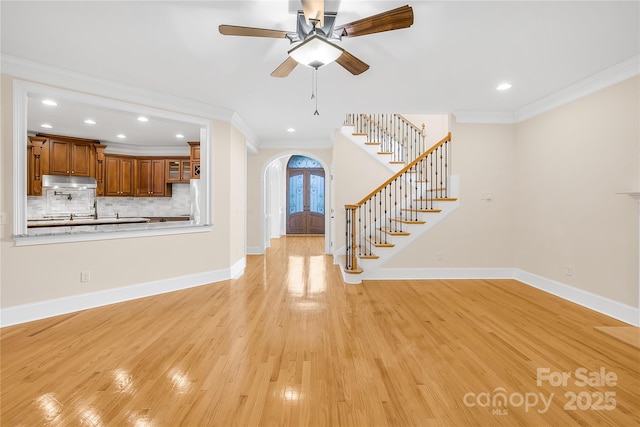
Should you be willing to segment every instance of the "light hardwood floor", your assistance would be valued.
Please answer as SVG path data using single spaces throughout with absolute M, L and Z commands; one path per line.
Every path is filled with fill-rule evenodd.
M 1 329 L 1 426 L 81 425 L 102 426 L 389 426 L 630 426 L 639 424 L 640 351 L 593 328 L 600 326 L 623 326 L 619 322 L 511 280 L 455 280 L 370 282 L 359 285 L 344 285 L 330 257 L 322 254 L 323 237 L 283 237 L 263 256 L 248 256 L 246 273 L 242 278 Z M 598 384 L 583 385 L 584 375 L 594 382 L 603 369 L 606 374 Z M 570 374 L 563 385 L 556 379 Z

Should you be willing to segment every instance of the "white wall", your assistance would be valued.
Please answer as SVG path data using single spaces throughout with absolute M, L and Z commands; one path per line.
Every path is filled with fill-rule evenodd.
M 615 194 L 622 191 L 640 191 L 640 77 L 635 77 L 518 124 L 516 128 L 517 151 L 515 179 L 518 185 L 516 204 L 516 267 L 628 305 L 638 306 L 638 205 L 631 197 Z M 566 265 L 572 269 L 572 276 L 566 275 Z
M 431 147 L 445 137 L 450 130 L 451 126 L 450 119 L 452 118 L 447 114 L 402 114 L 403 117 L 420 129 L 424 123 L 426 136 L 425 141 L 427 147 Z
M 287 156 L 274 160 L 268 167 L 265 173 L 265 214 L 268 220 L 269 238 L 278 238 L 286 233 L 286 226 L 284 218 L 286 202 L 285 196 L 286 190 L 286 184 L 285 180 L 286 170 L 286 163 L 290 156 Z

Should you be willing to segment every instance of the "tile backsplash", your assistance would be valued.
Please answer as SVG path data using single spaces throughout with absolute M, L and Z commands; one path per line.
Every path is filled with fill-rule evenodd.
M 115 216 L 117 212 L 121 217 L 182 216 L 189 216 L 191 204 L 189 184 L 173 183 L 172 188 L 172 197 L 97 197 L 97 209 L 99 217 L 110 217 Z M 50 216 L 81 215 L 93 215 L 94 211 L 95 190 L 66 189 L 62 190 L 44 189 L 42 197 L 28 196 L 27 201 L 27 219 L 34 219 Z

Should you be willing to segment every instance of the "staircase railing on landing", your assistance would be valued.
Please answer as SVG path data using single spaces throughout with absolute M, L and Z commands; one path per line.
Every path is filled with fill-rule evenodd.
M 425 124 L 420 129 L 399 114 L 347 114 L 345 124 L 355 127 L 353 131 L 354 135 L 363 135 L 367 136 L 367 144 L 380 144 L 379 154 L 389 154 L 391 163 L 405 164 L 409 163 L 423 153 L 426 148 L 424 143 L 425 133 Z
M 420 213 L 439 212 L 435 203 L 440 200 L 447 200 L 448 194 L 447 185 L 449 174 L 451 132 L 448 135 L 415 159 L 356 204 L 346 205 L 346 247 L 345 272 L 350 273 L 359 273 L 363 270 L 358 267 L 358 258 L 377 258 L 373 251 L 375 247 L 394 246 L 388 242 L 388 236 L 406 234 L 404 230 L 406 224 L 424 223 L 419 218 Z

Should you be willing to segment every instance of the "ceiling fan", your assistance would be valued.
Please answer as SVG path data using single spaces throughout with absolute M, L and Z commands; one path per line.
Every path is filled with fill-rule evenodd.
M 354 75 L 359 75 L 368 69 L 369 65 L 330 41 L 340 40 L 344 37 L 354 37 L 410 27 L 413 23 L 413 9 L 407 5 L 346 24 L 335 26 L 336 12 L 325 12 L 324 7 L 324 0 L 302 0 L 302 9 L 297 14 L 296 32 L 230 25 L 219 25 L 219 32 L 224 35 L 277 38 L 284 38 L 296 45 L 289 50 L 287 59 L 270 74 L 274 77 L 287 77 L 298 63 L 309 66 L 316 69 L 334 61 Z

